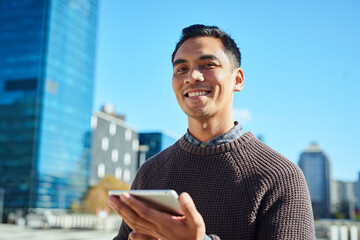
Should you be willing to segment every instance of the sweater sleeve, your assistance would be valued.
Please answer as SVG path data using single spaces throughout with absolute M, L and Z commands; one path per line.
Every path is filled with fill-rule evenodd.
M 131 232 L 131 229 L 126 225 L 124 221 L 122 221 L 122 223 L 120 227 L 120 229 L 118 235 L 112 240 L 128 240 L 128 236 Z
M 268 188 L 261 201 L 258 214 L 256 220 L 256 235 L 255 239 L 315 239 L 313 217 L 310 197 L 305 179 L 300 169 L 294 167 L 289 171 L 285 171 L 277 176 L 272 182 L 267 184 Z

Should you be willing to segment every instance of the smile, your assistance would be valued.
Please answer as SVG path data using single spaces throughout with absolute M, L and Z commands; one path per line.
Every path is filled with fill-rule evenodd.
M 210 92 L 206 91 L 198 91 L 196 92 L 190 92 L 186 94 L 187 97 L 191 97 L 204 96 L 208 94 Z

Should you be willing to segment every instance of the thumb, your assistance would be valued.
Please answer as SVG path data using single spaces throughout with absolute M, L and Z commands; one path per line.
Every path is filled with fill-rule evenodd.
M 194 203 L 192 199 L 188 193 L 184 192 L 185 193 L 181 193 L 179 197 L 179 202 L 180 206 L 182 209 L 187 220 L 194 222 L 199 222 L 203 221 L 201 216 L 199 212 L 198 212 Z

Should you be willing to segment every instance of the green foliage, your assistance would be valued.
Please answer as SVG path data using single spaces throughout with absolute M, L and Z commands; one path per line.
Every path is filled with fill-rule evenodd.
M 335 215 L 335 218 L 338 219 L 346 219 L 346 215 L 345 214 L 341 212 L 337 212 Z

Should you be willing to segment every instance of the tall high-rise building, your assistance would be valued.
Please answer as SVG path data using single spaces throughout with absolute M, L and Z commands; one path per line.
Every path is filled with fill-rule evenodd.
M 355 186 L 355 182 L 334 181 L 334 189 L 333 187 L 334 196 L 332 204 L 333 206 L 333 213 L 334 213 L 336 217 L 348 218 L 353 219 L 355 218 L 355 209 L 356 201 Z
M 20 209 L 26 211 L 35 208 L 50 208 L 65 209 L 81 198 L 87 189 L 89 171 L 88 167 L 89 157 L 90 124 L 93 96 L 97 13 L 98 5 L 97 0 L 84 0 L 80 1 L 66 0 L 0 0 L 0 187 L 5 189 L 4 212 L 9 213 Z
M 318 146 L 317 144 L 312 144 L 300 155 L 299 166 L 303 172 L 308 185 L 309 190 L 313 209 L 314 217 L 317 218 L 326 218 L 331 216 L 330 205 L 330 188 L 331 180 L 330 167 L 330 163 L 327 157 L 323 152 Z

